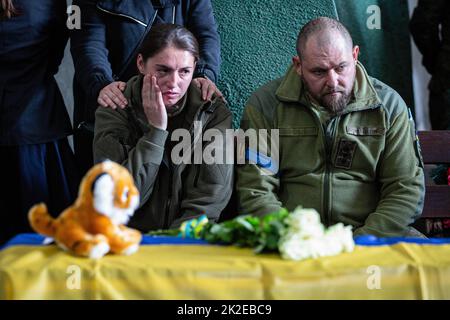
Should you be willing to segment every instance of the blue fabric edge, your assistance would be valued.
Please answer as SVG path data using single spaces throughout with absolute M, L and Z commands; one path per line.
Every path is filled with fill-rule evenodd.
M 413 238 L 399 237 L 379 238 L 375 236 L 369 235 L 361 235 L 363 236 L 358 236 L 354 238 L 355 244 L 362 246 L 376 246 L 391 245 L 396 244 L 401 242 L 406 243 L 420 244 L 431 245 L 435 245 L 450 244 L 450 238 Z
M 151 236 L 143 235 L 143 238 L 140 244 L 143 245 L 206 245 L 209 243 L 204 240 L 194 239 L 190 239 L 178 237 L 170 236 Z M 41 246 L 45 246 L 44 241 L 47 237 L 34 233 L 26 233 L 24 234 L 20 234 L 16 236 L 10 240 L 0 248 L 0 250 L 13 246 L 20 245 Z
M 430 238 L 426 239 L 420 238 L 406 238 L 402 237 L 380 238 L 379 237 L 368 235 L 355 237 L 355 244 L 361 246 L 379 246 L 396 244 L 401 242 L 408 243 L 431 245 L 435 245 L 450 244 L 450 238 Z M 144 235 L 140 245 L 210 245 L 207 241 L 203 240 L 177 237 L 171 236 L 150 236 Z M 44 245 L 45 236 L 33 233 L 26 233 L 17 235 L 0 248 L 0 250 L 13 246 L 19 245 L 42 246 Z

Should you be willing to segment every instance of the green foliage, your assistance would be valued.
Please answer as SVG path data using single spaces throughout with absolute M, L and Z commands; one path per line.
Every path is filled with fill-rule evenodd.
M 277 212 L 260 217 L 249 215 L 239 216 L 231 220 L 216 224 L 207 224 L 203 230 L 202 234 L 202 238 L 211 243 L 217 243 L 230 244 L 243 247 L 251 247 L 255 249 L 255 252 L 270 251 L 276 251 L 278 247 L 278 242 L 286 227 L 284 220 L 290 214 L 285 208 Z
M 290 214 L 286 209 L 282 209 L 278 212 L 272 213 L 262 216 L 245 215 L 220 223 L 206 223 L 203 227 L 198 236 L 194 235 L 190 232 L 186 233 L 186 226 L 193 222 L 197 222 L 197 219 L 192 219 L 179 229 L 163 230 L 150 231 L 147 235 L 156 236 L 179 236 L 203 239 L 210 243 L 215 243 L 233 245 L 241 247 L 253 247 L 256 253 L 264 251 L 277 251 L 279 239 L 284 233 L 287 227 L 284 219 Z

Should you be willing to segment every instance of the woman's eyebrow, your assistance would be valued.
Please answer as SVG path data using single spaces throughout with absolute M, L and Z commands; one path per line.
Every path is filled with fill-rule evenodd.
M 166 65 L 162 64 L 156 64 L 156 67 L 163 68 L 167 69 L 172 70 L 172 68 Z
M 166 65 L 162 64 L 156 64 L 156 67 L 160 68 L 164 68 L 171 71 L 174 70 L 174 69 Z M 191 69 L 194 67 L 190 66 L 186 66 L 179 68 L 180 69 Z

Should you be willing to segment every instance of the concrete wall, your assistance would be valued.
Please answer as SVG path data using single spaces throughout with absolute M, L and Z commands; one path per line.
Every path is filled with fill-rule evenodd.
M 360 46 L 360 60 L 364 65 L 370 75 L 375 77 L 397 90 L 407 104 L 414 112 L 414 103 L 411 78 L 411 56 L 409 32 L 408 26 L 409 16 L 407 1 L 403 0 L 335 0 L 340 21 L 348 28 L 356 44 Z
M 234 115 L 234 125 L 238 126 L 245 102 L 254 90 L 268 81 L 282 76 L 290 64 L 292 56 L 295 55 L 295 46 L 297 34 L 302 26 L 311 19 L 322 15 L 336 17 L 334 1 L 330 0 L 212 0 L 222 42 L 221 49 L 222 63 L 219 87 L 226 96 Z

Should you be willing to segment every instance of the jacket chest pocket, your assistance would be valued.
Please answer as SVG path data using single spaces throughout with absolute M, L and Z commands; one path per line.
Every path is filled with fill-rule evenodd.
M 382 127 L 357 126 L 346 126 L 345 131 L 345 135 L 338 140 L 334 158 L 334 166 L 338 168 L 364 173 L 365 176 L 371 177 L 375 177 L 377 165 L 378 163 L 385 145 L 385 137 L 386 129 Z
M 279 133 L 280 137 L 317 137 L 318 133 L 318 128 L 316 127 L 292 127 L 288 128 L 279 128 Z
M 319 131 L 317 127 L 283 127 L 279 128 L 280 150 L 280 165 L 285 175 L 302 175 L 307 174 L 320 168 L 320 144 L 318 139 Z

